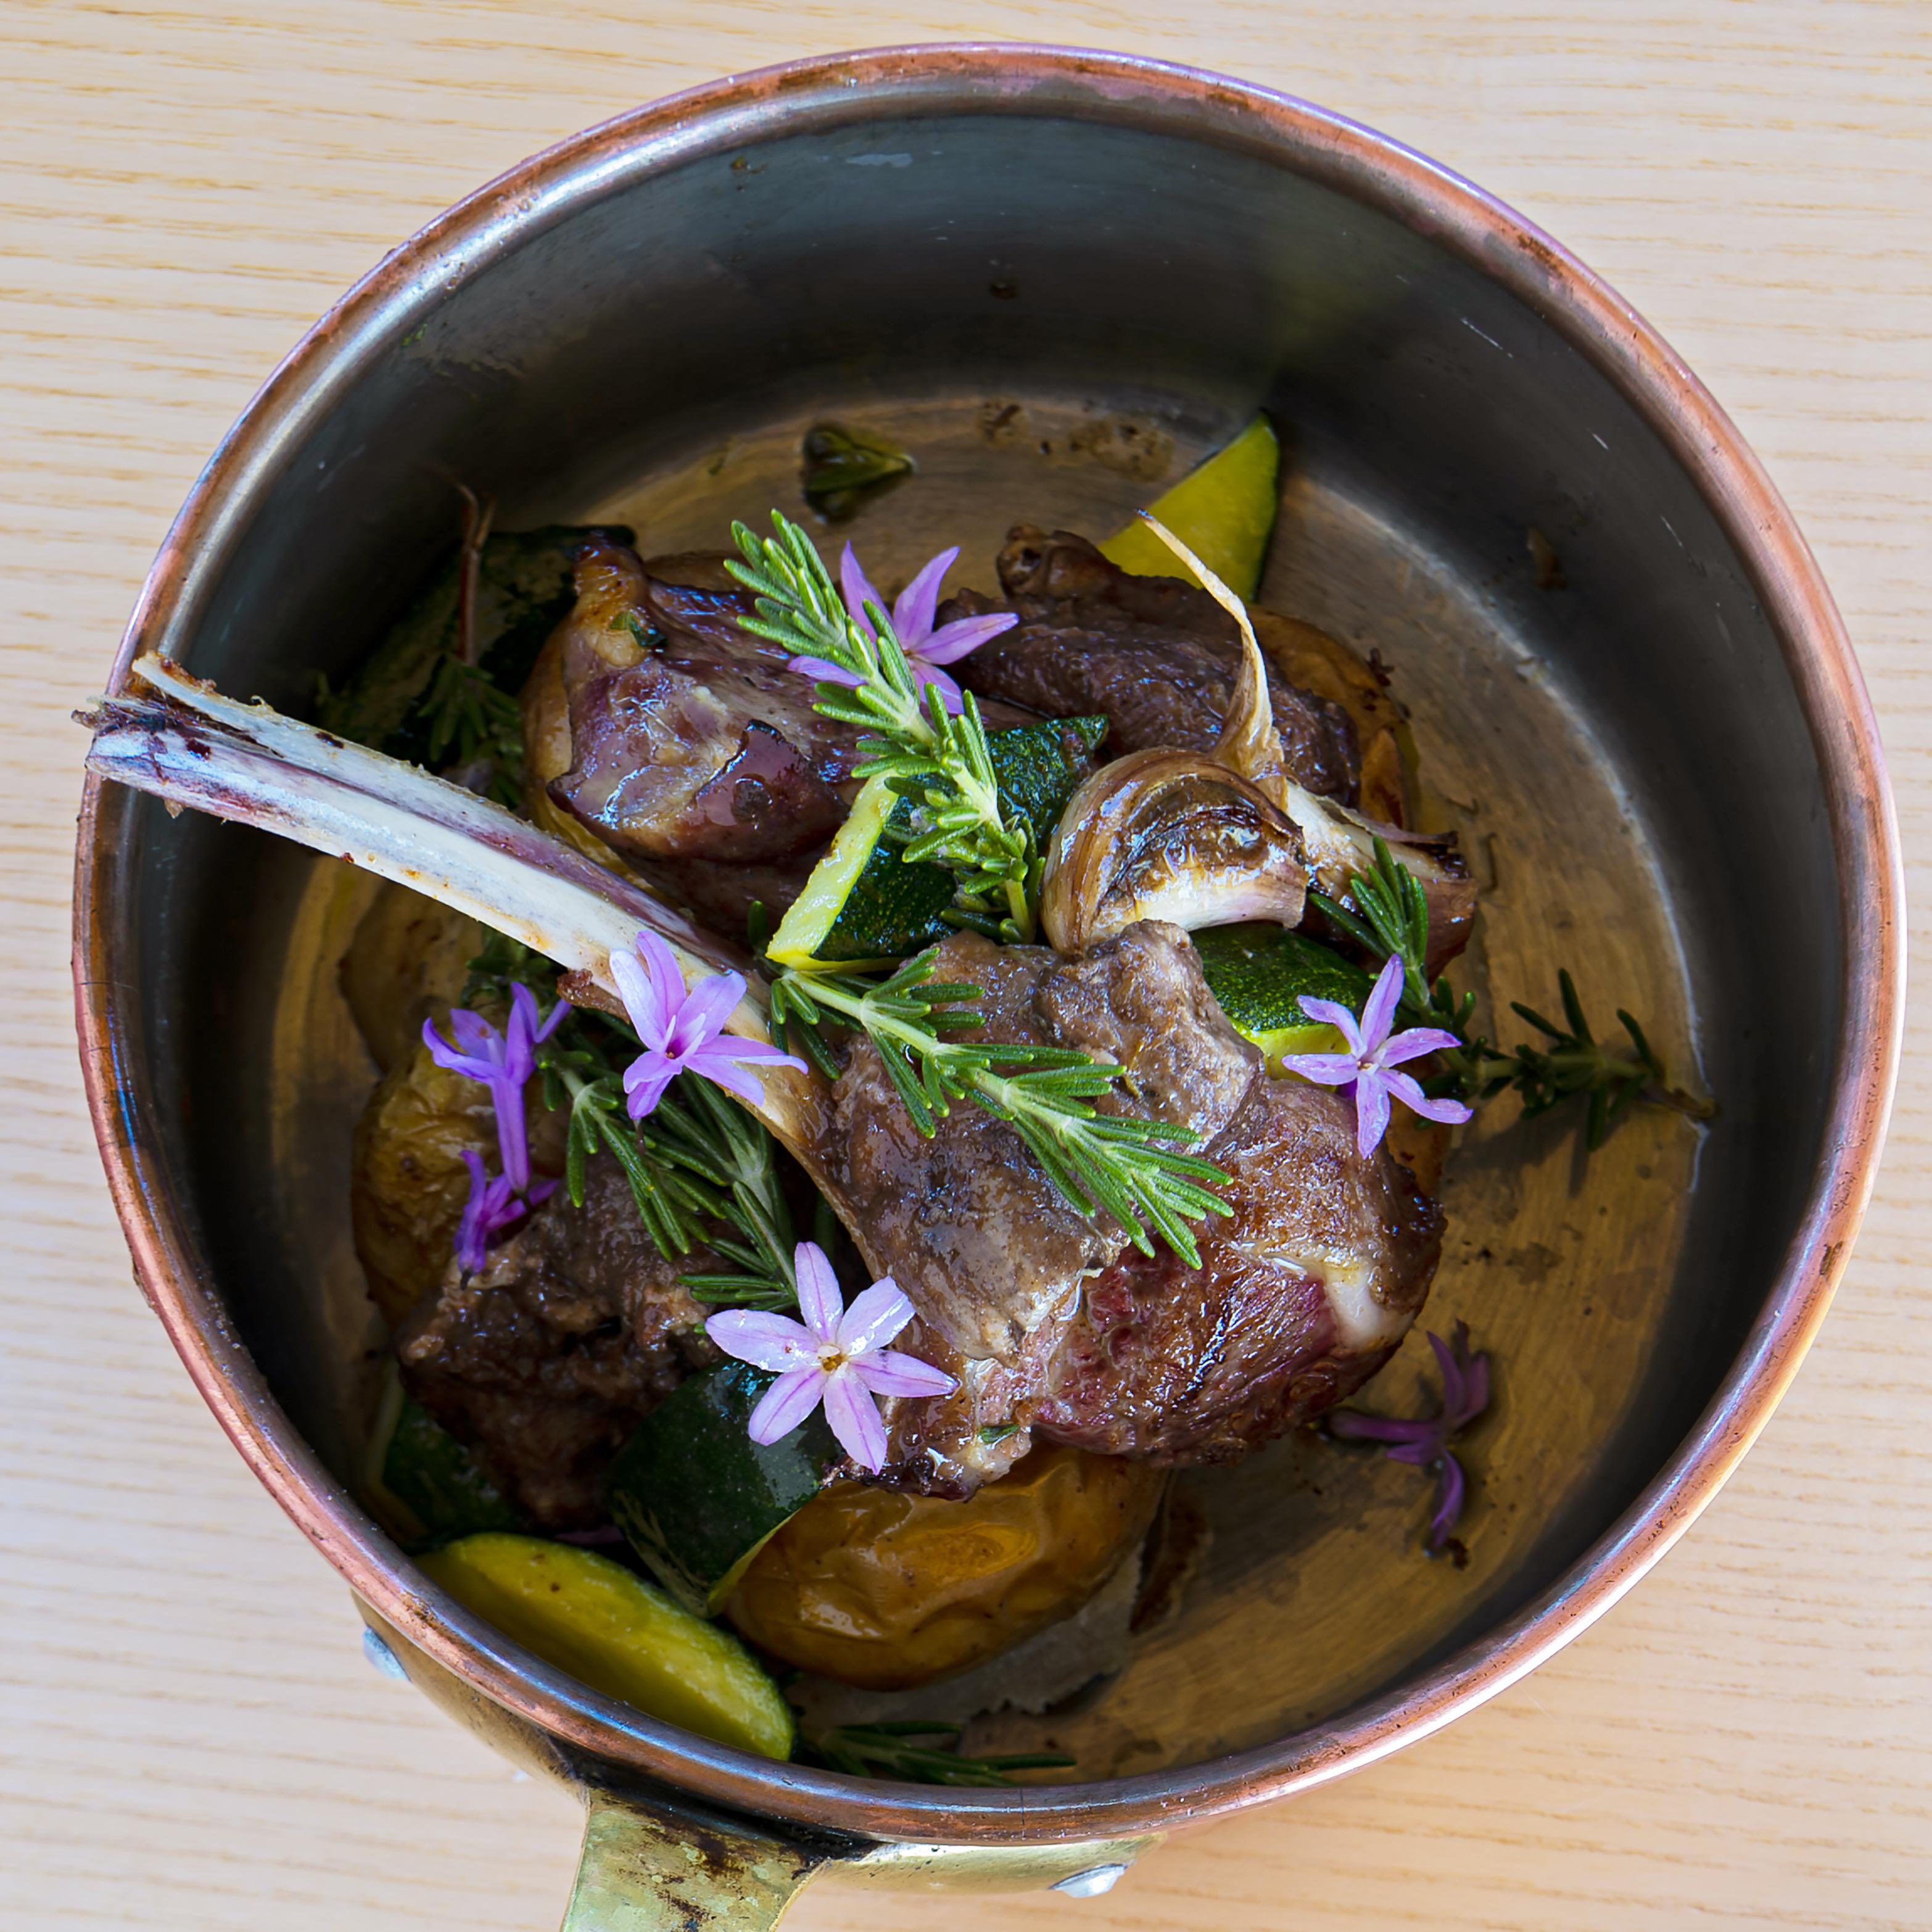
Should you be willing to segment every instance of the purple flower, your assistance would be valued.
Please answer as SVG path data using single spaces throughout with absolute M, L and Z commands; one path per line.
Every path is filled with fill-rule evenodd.
M 1408 1420 L 1370 1416 L 1344 1410 L 1327 1418 L 1330 1432 L 1343 1438 L 1384 1442 L 1388 1457 L 1421 1468 L 1436 1467 L 1438 1477 L 1438 1505 L 1430 1524 L 1429 1548 L 1439 1552 L 1460 1515 L 1467 1491 L 1464 1473 L 1448 1442 L 1486 1411 L 1490 1392 L 1487 1354 L 1471 1354 L 1467 1324 L 1458 1320 L 1449 1344 L 1432 1333 L 1426 1336 L 1439 1366 L 1443 1383 L 1442 1408 L 1436 1417 Z
M 801 1425 L 822 1401 L 831 1432 L 856 1463 L 876 1473 L 886 1460 L 886 1438 L 875 1399 L 878 1396 L 920 1397 L 947 1394 L 957 1385 L 953 1378 L 915 1358 L 885 1347 L 914 1318 L 913 1306 L 890 1276 L 876 1281 L 845 1310 L 836 1276 L 824 1250 L 812 1242 L 796 1245 L 795 1262 L 800 1321 L 772 1312 L 728 1310 L 709 1318 L 706 1333 L 727 1354 L 777 1374 L 748 1420 L 749 1436 L 760 1445 L 776 1442 Z
M 682 1072 L 695 1072 L 754 1106 L 762 1098 L 762 1079 L 745 1070 L 745 1062 L 805 1070 L 804 1063 L 770 1043 L 723 1036 L 724 1024 L 745 994 L 745 981 L 736 972 L 709 976 L 688 990 L 682 970 L 669 946 L 649 930 L 640 930 L 634 942 L 636 955 L 622 952 L 611 956 L 610 968 L 628 1016 L 645 1050 L 626 1067 L 622 1077 L 631 1118 L 640 1120 L 655 1108 L 671 1082 Z
M 1012 613 L 994 613 L 962 619 L 934 628 L 940 584 L 960 553 L 956 546 L 936 555 L 916 574 L 891 607 L 892 628 L 906 656 L 917 688 L 936 687 L 947 710 L 956 714 L 963 710 L 963 696 L 957 682 L 940 667 L 955 662 L 1019 621 Z M 866 610 L 868 603 L 884 610 L 886 602 L 868 579 L 848 543 L 842 556 L 841 580 L 844 601 L 852 620 L 876 640 L 877 632 Z M 861 676 L 825 659 L 800 656 L 789 661 L 788 669 L 823 680 L 855 688 L 862 682 Z
M 1405 1062 L 1460 1045 L 1455 1036 L 1442 1029 L 1416 1028 L 1390 1036 L 1390 1029 L 1402 991 L 1405 970 L 1399 958 L 1390 956 L 1365 1002 L 1359 1022 L 1347 1009 L 1334 1002 L 1302 996 L 1299 1004 L 1310 1018 L 1332 1025 L 1342 1033 L 1349 1047 L 1348 1053 L 1284 1055 L 1282 1064 L 1312 1082 L 1337 1087 L 1356 1101 L 1358 1151 L 1366 1159 L 1381 1142 L 1390 1124 L 1391 1096 L 1419 1115 L 1436 1122 L 1459 1124 L 1471 1118 L 1472 1108 L 1453 1100 L 1430 1100 L 1412 1076 L 1394 1070 Z
M 471 1174 L 470 1192 L 459 1224 L 455 1246 L 456 1257 L 464 1273 L 472 1273 L 483 1267 L 489 1246 L 497 1235 L 517 1224 L 554 1191 L 556 1184 L 546 1180 L 520 1192 L 506 1174 L 487 1179 L 481 1157 L 474 1150 L 464 1149 L 461 1156 Z
M 454 1045 L 439 1035 L 432 1022 L 425 1019 L 422 1036 L 436 1065 L 485 1084 L 490 1088 L 496 1117 L 502 1175 L 514 1192 L 526 1193 L 530 1180 L 523 1091 L 536 1066 L 536 1047 L 548 1039 L 571 1009 L 560 1000 L 540 1023 L 536 998 L 526 986 L 513 986 L 510 1016 L 502 1034 L 479 1014 L 464 1008 L 453 1008 L 448 1018 Z

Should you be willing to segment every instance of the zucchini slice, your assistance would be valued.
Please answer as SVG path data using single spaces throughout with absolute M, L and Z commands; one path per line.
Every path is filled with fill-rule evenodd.
M 1358 1015 L 1374 983 L 1372 976 L 1314 939 L 1271 923 L 1262 922 L 1199 930 L 1191 935 L 1210 988 L 1232 1026 L 1268 1054 L 1270 1072 L 1280 1075 L 1283 1054 L 1342 1052 L 1346 1045 L 1336 1028 L 1309 1019 L 1298 1004 L 1302 995 L 1331 1000 Z
M 417 1560 L 430 1579 L 516 1642 L 585 1684 L 656 1718 L 718 1742 L 779 1760 L 789 1757 L 795 1740 L 794 1719 L 776 1684 L 733 1634 L 691 1613 L 621 1564 L 592 1551 L 526 1536 L 490 1532 L 470 1536 Z
M 935 944 L 952 930 L 939 916 L 955 896 L 952 877 L 940 866 L 904 863 L 898 848 L 885 837 L 886 824 L 896 814 L 909 824 L 912 808 L 881 776 L 866 781 L 851 812 L 771 938 L 767 955 L 779 964 L 801 968 L 817 962 L 876 966 Z
M 381 1486 L 416 1520 L 425 1538 L 439 1543 L 485 1531 L 520 1530 L 523 1520 L 517 1508 L 476 1462 L 468 1448 L 412 1400 L 404 1395 L 384 1450 L 380 1469 Z
M 956 928 L 943 916 L 956 896 L 953 874 L 937 865 L 905 863 L 900 848 L 912 836 L 913 804 L 893 791 L 884 777 L 867 780 L 851 812 L 773 934 L 766 952 L 778 964 L 800 968 L 819 964 L 878 966 L 910 956 L 947 938 Z M 1084 717 L 1019 726 L 989 734 L 988 748 L 1003 804 L 1032 824 L 1039 846 L 1048 839 L 1108 728 L 1104 718 Z
M 606 1478 L 606 1496 L 613 1518 L 641 1558 L 681 1605 L 700 1616 L 713 1616 L 765 1541 L 818 1492 L 843 1454 L 819 1414 L 774 1444 L 756 1444 L 747 1433 L 749 1414 L 773 1378 L 742 1363 L 729 1362 L 688 1378 L 647 1418 L 614 1462 Z
M 1267 416 L 1258 414 L 1235 438 L 1148 506 L 1151 513 L 1180 538 L 1238 596 L 1250 601 L 1256 596 L 1278 508 L 1279 443 Z M 1130 574 L 1175 577 L 1192 582 L 1192 573 L 1137 519 L 1099 546 L 1103 556 Z

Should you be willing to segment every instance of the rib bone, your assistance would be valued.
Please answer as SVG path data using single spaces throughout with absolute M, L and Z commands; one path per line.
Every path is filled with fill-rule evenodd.
M 587 978 L 616 1003 L 610 955 L 631 947 L 640 927 L 654 931 L 670 946 L 688 980 L 727 970 L 742 973 L 748 988 L 727 1029 L 744 1037 L 767 1038 L 766 986 L 747 958 L 640 888 L 599 868 L 568 846 L 486 800 L 405 763 L 288 718 L 266 706 L 228 698 L 170 660 L 148 654 L 132 667 L 139 682 L 157 695 L 107 698 L 80 719 L 94 732 L 86 762 L 97 774 L 182 806 L 260 828 L 364 868 L 476 918 Z M 827 1106 L 822 1082 L 780 1068 L 766 1073 L 760 1117 L 815 1178 L 823 1168 L 817 1145 Z

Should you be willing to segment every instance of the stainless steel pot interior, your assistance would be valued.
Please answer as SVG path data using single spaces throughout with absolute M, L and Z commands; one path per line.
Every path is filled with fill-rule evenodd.
M 1466 1574 L 1414 1553 L 1417 1492 L 1383 1465 L 1292 1444 L 1252 1472 L 1216 1543 L 1223 1607 L 1162 1642 L 1126 1694 L 1062 1721 L 1105 1778 L 1050 1791 L 930 1793 L 753 1764 L 584 1692 L 433 1594 L 346 1496 L 360 1311 L 339 1283 L 342 1067 L 317 1018 L 331 994 L 314 942 L 337 888 L 278 843 L 110 794 L 92 798 L 81 856 L 81 1012 L 105 1148 L 145 1280 L 211 1402 L 277 1493 L 369 1601 L 438 1663 L 586 1762 L 628 1769 L 742 1809 L 892 1837 L 1005 1840 L 1146 1828 L 1270 1795 L 1364 1762 L 1509 1681 L 1615 1597 L 1701 1505 L 1762 1419 L 1820 1312 L 1864 1195 L 1888 1088 L 1896 946 L 1887 801 L 1862 693 L 1827 597 L 1775 499 L 1720 415 L 1639 322 L 1534 232 L 1427 163 L 1310 108 L 1170 68 L 1033 50 L 939 49 L 807 64 L 651 108 L 542 158 L 427 230 L 317 328 L 224 446 L 170 540 L 127 646 L 167 650 L 222 685 L 296 710 L 358 662 L 451 537 L 454 482 L 496 498 L 501 526 L 627 509 L 668 549 L 795 493 L 796 430 L 820 416 L 891 427 L 921 455 L 922 474 L 851 532 L 888 574 L 955 540 L 976 578 L 1005 521 L 1028 514 L 1100 529 L 1262 405 L 1288 433 L 1290 483 L 1266 600 L 1383 650 L 1416 710 L 1436 783 L 1495 872 L 1486 970 L 1499 994 L 1546 1000 L 1554 962 L 1575 964 L 1604 1018 L 1634 980 L 1682 1070 L 1722 1097 L 1712 1130 L 1642 1117 L 1588 1170 L 1555 1131 L 1478 1136 L 1458 1172 L 1462 1241 L 1430 1312 L 1514 1337 Z M 1229 1658 L 1276 1659 L 1245 1696 Z M 1562 587 L 1531 556 L 1532 530 L 1557 552 Z

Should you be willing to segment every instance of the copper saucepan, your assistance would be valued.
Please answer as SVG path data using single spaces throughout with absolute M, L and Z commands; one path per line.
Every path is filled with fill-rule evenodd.
M 295 709 L 364 654 L 452 534 L 455 484 L 496 498 L 499 526 L 622 513 L 661 550 L 718 539 L 724 518 L 796 500 L 798 433 L 824 416 L 888 428 L 915 452 L 920 474 L 854 530 L 886 575 L 950 541 L 980 561 L 1020 515 L 1100 531 L 1262 405 L 1288 433 L 1289 480 L 1264 599 L 1383 653 L 1413 710 L 1426 772 L 1491 870 L 1474 983 L 1534 1000 L 1567 961 L 1602 1006 L 1640 997 L 1674 1063 L 1721 1101 L 1712 1128 L 1640 1113 L 1586 1166 L 1560 1125 L 1502 1120 L 1472 1134 L 1451 1172 L 1452 1244 L 1430 1318 L 1468 1316 L 1502 1366 L 1462 1570 L 1416 1553 L 1417 1491 L 1393 1466 L 1318 1444 L 1287 1443 L 1202 1490 L 1216 1540 L 1187 1607 L 1103 1695 L 1052 1719 L 1084 1781 L 970 1791 L 860 1781 L 713 1746 L 579 1687 L 433 1589 L 352 1498 L 364 1305 L 342 1249 L 347 1121 L 366 1074 L 333 1018 L 332 953 L 356 890 L 333 863 L 91 782 L 77 847 L 75 982 L 82 1054 L 101 1153 L 144 1288 L 221 1424 L 421 1688 L 510 1754 L 582 1786 L 591 1814 L 572 1928 L 768 1924 L 814 1870 L 841 1861 L 898 1882 L 1101 1888 L 1161 1834 L 1340 1776 L 1432 1730 L 1527 1672 L 1611 1604 L 1696 1516 L 1764 1423 L 1823 1315 L 1870 1186 L 1894 1073 L 1901 980 L 1898 854 L 1876 735 L 1840 620 L 1789 514 L 1726 418 L 1666 346 L 1603 283 L 1514 213 L 1418 154 L 1301 102 L 1179 67 L 1040 47 L 959 45 L 814 60 L 700 88 L 573 138 L 476 194 L 393 254 L 303 340 L 233 429 L 189 497 L 152 572 L 116 664 L 160 650 L 230 688 Z

